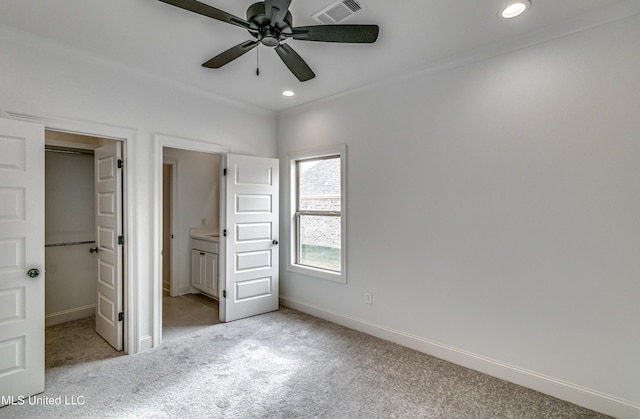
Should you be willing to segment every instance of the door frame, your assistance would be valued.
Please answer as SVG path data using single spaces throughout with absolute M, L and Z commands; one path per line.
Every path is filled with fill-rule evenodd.
M 152 310 L 153 315 L 152 344 L 154 348 L 162 343 L 162 178 L 162 169 L 164 161 L 163 151 L 164 147 L 168 147 L 177 149 L 223 155 L 230 153 L 229 147 L 207 142 L 177 137 L 161 134 L 154 134 L 153 182 L 154 186 L 153 235 L 153 247 Z M 220 259 L 223 259 L 224 246 L 220 246 Z M 224 272 L 224 265 L 220 265 L 220 272 Z M 219 214 L 222 221 L 223 212 Z M 224 203 L 220 201 L 221 208 Z M 221 159 L 221 168 L 223 164 Z M 223 196 L 221 192 L 221 201 Z
M 170 226 L 172 236 L 176 230 L 176 221 L 179 217 L 178 182 L 178 160 L 170 157 L 163 157 L 163 165 L 170 165 L 171 183 L 170 189 L 171 191 L 170 205 L 171 209 L 170 220 Z M 170 268 L 170 296 L 177 296 L 177 274 L 176 272 L 177 266 L 175 257 L 176 253 L 176 242 L 172 237 L 170 240 L 170 255 L 171 259 Z
M 134 172 L 127 170 L 125 174 L 125 181 L 123 194 L 124 206 L 124 222 L 123 229 L 127 242 L 125 246 L 125 268 L 123 272 L 123 307 L 126 314 L 124 322 L 124 352 L 128 354 L 138 353 L 140 349 L 139 341 L 136 337 L 138 332 L 137 323 L 138 314 L 137 307 L 138 295 L 134 281 L 137 264 L 137 260 L 135 256 L 135 234 L 136 228 L 134 214 Z M 59 131 L 74 134 L 98 137 L 123 142 L 124 161 L 134 161 L 134 140 L 136 136 L 136 129 L 93 122 L 89 122 L 62 117 L 5 110 L 2 115 L 5 118 L 44 125 L 45 130 Z

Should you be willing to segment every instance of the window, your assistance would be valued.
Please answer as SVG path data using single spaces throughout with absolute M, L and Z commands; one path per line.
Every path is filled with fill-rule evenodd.
M 290 156 L 292 188 L 291 223 L 291 258 L 289 266 L 290 270 L 335 281 L 346 282 L 345 215 L 344 207 L 345 187 L 345 146 L 341 146 L 308 153 L 300 153 Z

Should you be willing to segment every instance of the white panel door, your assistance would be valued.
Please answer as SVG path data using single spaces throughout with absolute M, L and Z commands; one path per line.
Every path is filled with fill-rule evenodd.
M 279 308 L 279 260 L 278 243 L 279 221 L 279 161 L 275 159 L 235 155 L 227 154 L 226 159 L 227 174 L 225 186 L 226 192 L 226 204 L 225 208 L 226 222 L 226 239 L 222 237 L 226 244 L 225 255 L 225 288 L 226 298 L 222 295 L 221 318 L 225 321 L 231 321 L 276 310 Z
M 0 119 L 0 393 L 3 405 L 17 401 L 19 397 L 27 397 L 44 391 L 44 152 L 44 127 L 40 125 Z
M 101 336 L 112 346 L 119 351 L 123 349 L 123 322 L 119 318 L 119 313 L 123 311 L 122 280 L 123 245 L 118 243 L 118 237 L 122 235 L 122 169 L 118 167 L 118 162 L 121 158 L 121 150 L 120 143 L 115 141 L 95 150 L 95 207 L 97 258 L 98 268 L 96 314 L 96 331 Z

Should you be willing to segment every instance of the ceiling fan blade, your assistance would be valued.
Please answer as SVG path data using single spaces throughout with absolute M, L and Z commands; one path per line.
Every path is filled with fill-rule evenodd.
M 253 49 L 260 44 L 260 41 L 246 41 L 227 50 L 216 56 L 203 64 L 201 65 L 208 68 L 219 68 L 225 65 L 243 55 L 249 51 Z
M 295 76 L 302 82 L 315 78 L 315 74 L 307 64 L 293 49 L 293 48 L 286 44 L 282 44 L 274 48 L 284 63 Z
M 228 23 L 247 29 L 249 28 L 250 24 L 243 19 L 195 0 L 158 0 L 163 2 L 189 11 L 205 16 Z
M 314 26 L 295 27 L 290 35 L 284 34 L 283 35 L 299 40 L 344 43 L 372 43 L 376 41 L 379 33 L 379 26 L 375 25 L 318 25 Z
M 292 0 L 265 0 L 265 15 L 271 19 L 271 25 L 276 26 L 282 22 L 286 15 Z

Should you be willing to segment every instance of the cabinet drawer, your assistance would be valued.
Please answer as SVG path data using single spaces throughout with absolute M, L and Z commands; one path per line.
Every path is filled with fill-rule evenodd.
M 217 242 L 201 240 L 196 239 L 192 239 L 192 248 L 206 252 L 215 253 L 219 253 L 219 243 Z

